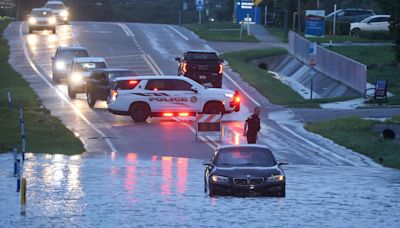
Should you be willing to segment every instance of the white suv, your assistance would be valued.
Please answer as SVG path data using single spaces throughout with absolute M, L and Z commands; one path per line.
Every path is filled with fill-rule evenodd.
M 137 122 L 143 122 L 149 117 L 171 117 L 176 116 L 180 117 L 189 116 L 194 116 L 198 113 L 214 114 L 236 112 L 240 110 L 240 100 L 239 93 L 227 89 L 207 88 L 186 77 L 178 76 L 137 76 L 133 77 L 116 78 L 114 86 L 110 93 L 108 101 L 108 110 L 112 113 L 120 115 L 130 115 L 133 120 Z
M 96 69 L 102 69 L 107 68 L 107 65 L 105 59 L 100 57 L 77 57 L 79 58 L 74 58 L 70 66 L 67 78 L 68 78 L 68 94 L 71 99 L 75 99 L 77 93 L 86 93 L 87 81 L 92 71 Z

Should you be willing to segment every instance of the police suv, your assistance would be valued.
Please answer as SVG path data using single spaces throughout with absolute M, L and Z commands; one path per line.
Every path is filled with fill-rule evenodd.
M 211 88 L 207 88 L 200 84 L 186 77 L 178 76 L 138 76 L 132 77 L 116 78 L 114 86 L 107 101 L 108 105 L 108 110 L 112 113 L 120 115 L 129 115 L 135 122 L 143 122 L 149 117 L 179 117 L 194 116 L 198 113 L 214 114 L 236 112 L 240 110 L 240 98 L 239 93 L 227 89 Z

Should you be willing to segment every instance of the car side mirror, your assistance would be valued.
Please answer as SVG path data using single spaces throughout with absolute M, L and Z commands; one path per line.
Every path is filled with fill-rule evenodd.
M 177 57 L 176 56 L 175 61 L 180 62 L 181 60 L 181 58 Z
M 198 91 L 196 87 L 194 86 L 192 86 L 191 89 L 194 93 L 198 93 Z
M 205 166 L 212 166 L 212 165 L 210 161 L 203 161 L 203 163 L 201 163 Z
M 287 161 L 278 161 L 278 166 L 284 165 L 288 165 L 290 163 Z

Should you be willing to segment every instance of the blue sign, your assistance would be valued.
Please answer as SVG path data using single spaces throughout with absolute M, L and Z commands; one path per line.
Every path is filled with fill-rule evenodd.
M 256 23 L 259 24 L 260 22 L 260 17 L 261 11 L 260 13 L 260 8 L 255 6 L 253 2 L 253 0 L 237 0 L 236 11 L 236 23 L 239 23 L 243 21 L 252 23 Z
M 308 37 L 324 37 L 325 31 L 324 25 L 325 11 L 323 10 L 306 10 L 305 29 L 305 36 Z
M 204 1 L 202 0 L 195 0 L 196 2 L 196 8 L 198 11 L 202 11 L 204 8 Z

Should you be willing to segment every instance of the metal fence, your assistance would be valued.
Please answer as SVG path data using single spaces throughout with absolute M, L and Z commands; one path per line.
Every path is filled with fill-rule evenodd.
M 359 92 L 364 93 L 366 86 L 367 69 L 366 65 L 360 63 L 342 55 L 332 52 L 321 46 L 317 46 L 316 61 L 315 69 L 333 79 L 338 81 Z M 289 32 L 289 52 L 297 58 L 306 64 L 310 63 L 309 62 L 309 46 L 311 42 L 307 40 L 293 32 Z

